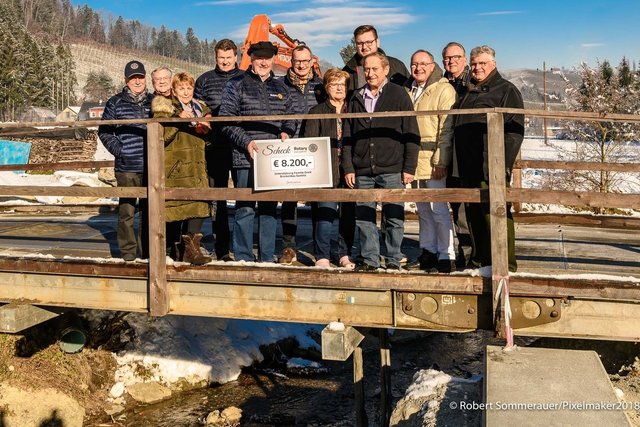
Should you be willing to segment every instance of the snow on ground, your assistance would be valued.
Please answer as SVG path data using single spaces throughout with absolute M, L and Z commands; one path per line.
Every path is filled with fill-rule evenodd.
M 480 411 L 462 410 L 458 409 L 459 402 L 482 402 L 480 389 L 482 377 L 476 374 L 469 379 L 454 377 L 435 369 L 418 370 L 414 375 L 412 382 L 396 405 L 392 413 L 390 421 L 390 425 L 417 425 L 428 427 L 441 425 L 450 426 L 477 425 L 481 424 L 478 419 Z
M 114 381 L 125 387 L 141 382 L 155 381 L 168 385 L 172 385 L 184 380 L 191 384 L 225 383 L 237 379 L 242 368 L 262 359 L 259 347 L 289 337 L 294 337 L 302 348 L 309 348 L 319 350 L 319 345 L 306 333 L 320 326 L 289 323 L 179 316 L 151 317 L 145 314 L 131 313 L 124 318 L 134 330 L 133 338 L 124 350 L 114 355 L 118 365 Z M 106 312 L 87 311 L 86 315 L 92 326 L 96 326 Z M 295 363 L 299 366 L 306 366 L 301 359 Z

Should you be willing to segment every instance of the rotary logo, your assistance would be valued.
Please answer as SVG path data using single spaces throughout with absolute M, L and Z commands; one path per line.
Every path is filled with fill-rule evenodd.
M 280 93 L 278 93 L 277 96 L 278 99 L 281 100 L 284 98 L 284 95 Z
M 131 69 L 134 70 L 138 69 L 138 67 L 139 67 L 137 63 L 132 63 L 130 66 Z
M 308 147 L 309 151 L 312 152 L 316 152 L 318 150 L 318 146 L 315 144 L 310 144 Z

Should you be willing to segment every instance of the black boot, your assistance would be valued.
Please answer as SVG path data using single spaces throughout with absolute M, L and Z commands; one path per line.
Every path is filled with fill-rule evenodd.
M 419 270 L 429 271 L 437 266 L 438 262 L 437 255 L 423 248 L 421 255 L 414 261 L 406 264 L 405 268 L 409 270 Z

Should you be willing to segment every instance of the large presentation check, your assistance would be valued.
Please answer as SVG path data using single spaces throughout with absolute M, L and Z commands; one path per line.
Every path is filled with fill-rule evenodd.
M 291 138 L 284 141 L 277 139 L 256 141 L 258 150 L 254 158 L 254 191 L 266 190 L 301 188 L 314 188 L 333 187 L 331 164 L 331 150 L 329 137 L 315 137 L 311 138 Z

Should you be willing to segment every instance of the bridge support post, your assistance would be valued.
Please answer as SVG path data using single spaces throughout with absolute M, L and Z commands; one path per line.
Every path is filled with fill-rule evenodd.
M 492 277 L 493 315 L 494 326 L 497 336 L 507 340 L 507 346 L 511 346 L 513 342 L 513 335 L 507 317 L 509 313 L 505 309 L 505 304 L 508 304 L 508 284 L 509 280 L 508 259 L 507 224 L 506 183 L 504 132 L 504 118 L 502 113 L 487 113 L 488 163 L 489 185 L 490 222 L 491 244 Z
M 166 261 L 165 212 L 165 191 L 163 126 L 158 123 L 149 123 L 147 128 L 148 153 L 147 157 L 148 195 L 148 213 L 153 212 L 153 215 L 149 215 L 149 280 L 149 311 L 152 316 L 162 316 L 168 313 L 169 307 L 169 297 L 166 276 Z
M 388 427 L 389 425 L 391 414 L 391 401 L 392 397 L 391 392 L 391 363 L 389 337 L 387 329 L 382 328 L 378 330 L 379 334 L 380 362 L 380 385 L 381 389 L 380 402 L 380 416 L 379 425 L 382 427 Z
M 364 377 L 363 360 L 363 353 L 362 348 L 359 346 L 354 349 L 353 356 L 353 377 L 354 387 L 356 418 L 356 425 L 359 427 L 368 427 L 368 420 L 365 407 Z

